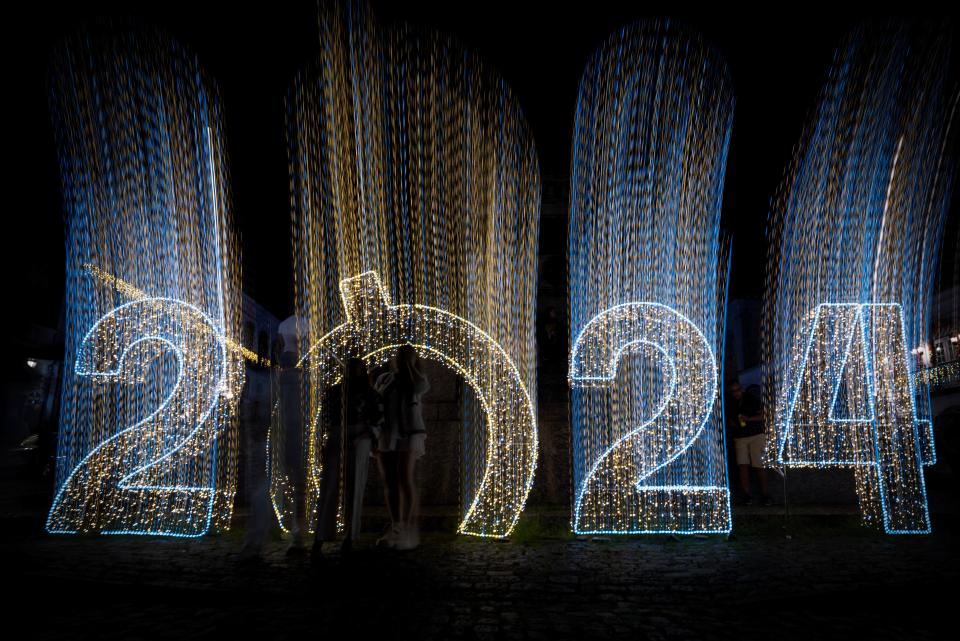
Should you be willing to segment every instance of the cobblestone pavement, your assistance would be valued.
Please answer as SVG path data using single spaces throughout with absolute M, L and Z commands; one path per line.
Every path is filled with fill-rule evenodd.
M 780 518 L 749 516 L 738 519 L 737 535 L 730 541 L 722 537 L 669 539 L 665 537 L 589 540 L 528 529 L 509 541 L 480 540 L 445 534 L 427 535 L 417 550 L 403 552 L 374 549 L 372 533 L 352 555 L 342 557 L 331 543 L 323 566 L 312 572 L 307 559 L 286 557 L 284 541 L 270 541 L 262 562 L 249 567 L 238 562 L 242 531 L 194 540 L 141 537 L 83 537 L 42 535 L 37 521 L 8 523 L 0 540 L 7 563 L 7 620 L 27 624 L 30 638 L 110 637 L 115 638 L 302 638 L 336 630 L 383 638 L 452 639 L 589 638 L 674 639 L 746 638 L 751 639 L 847 638 L 896 639 L 955 638 L 956 606 L 948 587 L 957 584 L 956 527 L 953 520 L 935 524 L 935 533 L 927 537 L 889 537 L 859 528 L 851 517 L 795 517 L 785 530 Z

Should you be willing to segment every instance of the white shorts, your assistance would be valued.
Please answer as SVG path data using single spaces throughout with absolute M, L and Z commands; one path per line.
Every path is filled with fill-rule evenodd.
M 742 438 L 735 438 L 736 459 L 738 465 L 750 465 L 755 468 L 759 468 L 764 467 L 763 458 L 763 453 L 766 443 L 765 434 L 761 433 L 756 435 Z
M 425 454 L 425 443 L 426 433 L 414 433 L 406 438 L 398 438 L 396 446 L 396 451 L 411 451 L 415 452 L 415 458 L 418 459 Z

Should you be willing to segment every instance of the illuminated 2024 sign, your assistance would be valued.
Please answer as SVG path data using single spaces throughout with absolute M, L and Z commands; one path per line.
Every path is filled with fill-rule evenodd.
M 291 168 L 295 175 L 299 306 L 311 317 L 313 345 L 305 359 L 311 415 L 305 419 L 308 501 L 314 501 L 321 482 L 318 424 L 324 390 L 339 382 L 341 362 L 354 355 L 378 366 L 405 342 L 448 366 L 470 383 L 484 416 L 482 438 L 474 439 L 471 470 L 482 469 L 458 531 L 503 538 L 514 527 L 530 491 L 537 454 L 533 325 L 539 178 L 533 139 L 499 78 L 483 76 L 498 93 L 474 90 L 475 60 L 464 55 L 471 73 L 439 68 L 385 74 L 381 66 L 412 57 L 421 47 L 400 33 L 368 50 L 352 44 L 365 23 L 351 14 L 324 23 L 344 51 L 325 51 L 324 73 L 343 60 L 360 60 L 326 78 L 340 102 L 319 100 L 315 78 L 305 75 L 292 94 L 308 109 L 291 112 Z M 166 103 L 146 89 L 64 107 L 61 128 L 68 215 L 68 356 L 57 492 L 47 525 L 49 531 L 201 535 L 216 521 L 229 525 L 236 475 L 230 405 L 243 378 L 230 337 L 237 330 L 237 260 L 227 232 L 226 191 L 216 111 L 198 72 L 177 78 L 167 58 L 99 59 L 109 73 L 81 67 L 94 56 L 74 56 L 58 96 L 92 97 L 70 90 L 78 81 L 112 91 L 153 77 L 182 100 Z M 624 28 L 599 50 L 584 76 L 578 103 L 570 226 L 572 427 L 575 488 L 573 528 L 576 532 L 728 532 L 731 526 L 720 390 L 729 248 L 719 228 L 719 207 L 734 104 L 728 72 L 710 48 L 666 22 Z M 799 347 L 767 350 L 773 368 L 787 362 L 788 380 L 775 380 L 773 393 L 788 399 L 774 410 L 777 460 L 786 466 L 854 467 L 862 510 L 892 534 L 931 531 L 922 467 L 934 461 L 930 421 L 919 419 L 907 343 L 923 338 L 925 279 L 931 271 L 926 252 L 941 228 L 914 214 L 913 202 L 935 202 L 936 188 L 919 189 L 939 138 L 892 121 L 896 101 L 884 93 L 852 119 L 857 144 L 820 156 L 846 138 L 836 106 L 825 108 L 779 226 L 785 242 L 772 244 L 773 312 L 765 334 Z M 380 111 L 357 108 L 386 96 L 403 96 L 415 86 L 419 105 L 444 105 L 443 118 L 408 118 L 406 97 Z M 86 115 L 113 103 L 124 107 L 103 120 L 118 130 L 85 139 Z M 837 86 L 891 92 L 896 83 L 848 82 L 838 75 Z M 437 306 L 391 302 L 379 275 L 408 301 L 441 299 Z M 436 130 L 434 119 L 444 127 L 435 153 L 417 137 Z M 861 149 L 877 166 L 846 162 L 845 155 Z M 391 174 L 398 143 L 412 159 Z M 447 51 L 447 42 L 427 39 L 431 51 Z M 834 167 L 856 167 L 836 180 Z

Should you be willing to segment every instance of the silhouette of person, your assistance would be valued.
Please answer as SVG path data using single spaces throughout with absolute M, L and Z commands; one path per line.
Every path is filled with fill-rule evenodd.
M 751 465 L 756 471 L 762 494 L 762 504 L 766 506 L 772 505 L 773 501 L 769 494 L 768 477 L 763 461 L 763 452 L 766 445 L 765 430 L 763 420 L 763 407 L 758 389 L 751 393 L 745 393 L 738 381 L 734 381 L 729 388 L 733 400 L 728 407 L 728 425 L 734 438 L 741 490 L 744 495 L 744 505 L 752 505 L 754 501 L 750 481 L 750 471 Z
M 349 553 L 360 534 L 363 498 L 368 476 L 369 463 L 374 441 L 379 436 L 382 413 L 379 396 L 370 383 L 366 365 L 362 359 L 352 357 L 346 364 L 342 383 L 332 386 L 324 395 L 324 441 L 322 447 L 322 468 L 321 493 L 313 552 L 315 557 L 321 553 L 322 542 L 335 539 L 340 488 L 343 488 L 345 535 L 341 551 Z
M 426 431 L 421 410 L 421 399 L 431 386 L 422 371 L 418 355 L 414 347 L 408 344 L 400 347 L 391 364 L 391 369 L 377 378 L 374 388 L 383 395 L 384 403 L 385 425 L 379 439 L 378 460 L 381 474 L 384 480 L 386 498 L 391 519 L 391 529 L 379 539 L 377 544 L 398 549 L 413 549 L 419 545 L 417 519 L 419 508 L 419 497 L 415 479 L 416 461 L 425 454 Z

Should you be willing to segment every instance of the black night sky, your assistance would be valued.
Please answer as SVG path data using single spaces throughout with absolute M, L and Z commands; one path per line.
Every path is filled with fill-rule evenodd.
M 215 6 L 180 1 L 156 3 L 136 11 L 126 4 L 97 3 L 54 13 L 42 8 L 10 25 L 6 103 L 16 111 L 7 117 L 8 138 L 13 137 L 13 173 L 6 216 L 17 221 L 22 235 L 4 255 L 19 311 L 16 324 L 56 327 L 61 313 L 64 272 L 63 226 L 59 175 L 47 101 L 47 67 L 53 46 L 84 23 L 106 17 L 159 26 L 194 51 L 222 92 L 231 165 L 234 210 L 242 241 L 244 290 L 282 319 L 293 310 L 289 199 L 283 100 L 294 75 L 318 50 L 316 3 Z M 832 12 L 828 16 L 805 5 L 793 12 L 746 17 L 717 12 L 707 14 L 635 3 L 625 6 L 596 1 L 580 6 L 551 3 L 521 6 L 516 2 L 455 3 L 382 1 L 372 2 L 378 17 L 385 22 L 403 21 L 451 34 L 482 56 L 503 75 L 516 93 L 535 134 L 543 176 L 566 178 L 569 173 L 571 135 L 578 81 L 589 56 L 610 33 L 626 22 L 667 13 L 699 31 L 725 54 L 733 75 L 737 101 L 723 202 L 723 226 L 734 234 L 735 250 L 731 297 L 761 297 L 763 284 L 764 224 L 769 202 L 815 102 L 837 44 L 863 16 Z M 952 262 L 957 216 L 954 202 L 945 239 L 944 262 Z M 552 254 L 564 254 L 564 237 L 557 234 L 557 247 L 542 247 Z

